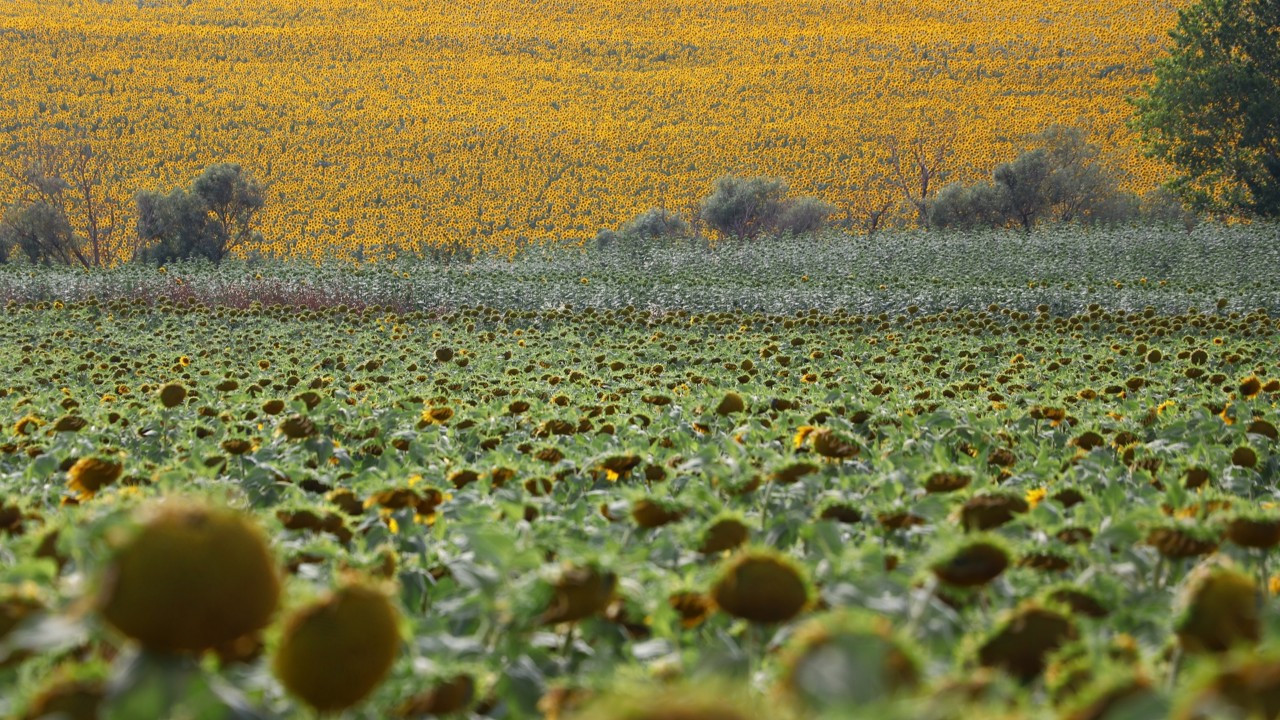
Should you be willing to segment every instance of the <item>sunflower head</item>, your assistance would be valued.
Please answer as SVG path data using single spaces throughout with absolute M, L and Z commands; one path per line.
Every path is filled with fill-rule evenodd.
M 1181 609 L 1173 626 L 1184 651 L 1195 653 L 1222 653 L 1236 646 L 1257 644 L 1261 635 L 1261 621 L 1258 611 L 1259 590 L 1253 576 L 1235 569 L 1227 560 L 1210 559 L 1196 568 L 1187 579 L 1179 605 Z
M 810 620 L 796 632 L 784 651 L 782 676 L 779 689 L 784 696 L 811 710 L 850 707 L 872 703 L 917 686 L 920 680 L 919 662 L 910 647 L 892 633 L 890 624 L 882 618 L 849 613 L 835 613 Z
M 732 616 L 759 624 L 774 624 L 788 621 L 806 609 L 811 600 L 808 580 L 800 566 L 784 556 L 769 550 L 752 548 L 740 552 L 726 562 L 711 590 L 711 596 L 719 608 Z

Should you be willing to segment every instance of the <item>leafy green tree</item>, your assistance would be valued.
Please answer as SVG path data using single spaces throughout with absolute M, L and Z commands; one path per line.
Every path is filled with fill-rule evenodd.
M 1001 187 L 1006 203 L 1006 212 L 1010 218 L 1017 221 L 1028 231 L 1033 227 L 1037 219 L 1049 206 L 1046 184 L 1052 170 L 1049 154 L 1043 149 L 1035 149 L 1023 153 L 1011 162 L 1001 164 L 995 169 L 993 177 L 997 185 Z
M 176 189 L 167 194 L 144 191 L 136 194 L 137 232 L 144 245 L 137 257 L 147 262 L 163 263 L 183 259 L 206 259 L 216 263 L 221 262 L 232 250 L 256 239 L 258 235 L 254 228 L 265 201 L 262 187 L 238 165 L 222 163 L 208 166 L 188 189 Z
M 712 228 L 724 236 L 744 239 L 756 237 L 771 230 L 784 208 L 784 197 L 788 190 L 786 182 L 778 178 L 760 177 L 744 178 L 733 176 L 723 176 L 716 181 L 712 194 L 704 200 L 701 209 L 701 218 Z
M 1135 124 L 1151 154 L 1172 164 L 1179 174 L 1170 186 L 1195 209 L 1246 213 L 1267 217 L 1280 216 L 1280 23 L 1280 0 L 1202 0 L 1179 12 L 1170 54 L 1155 61 L 1154 78 L 1145 95 L 1134 100 L 1138 112 Z
M 208 210 L 202 198 L 186 190 L 176 189 L 167 194 L 144 191 L 136 195 L 138 234 L 145 244 L 138 257 L 143 261 L 161 264 L 184 259 L 207 259 L 218 263 L 225 254 L 226 240 L 221 225 L 211 222 Z
M 207 209 L 221 229 L 220 235 L 226 239 L 228 251 L 253 240 L 253 228 L 258 214 L 266 204 L 262 187 L 237 164 L 219 163 L 207 167 L 192 185 L 191 192 L 203 200 Z
M 45 202 L 11 204 L 0 218 L 0 261 L 4 261 L 14 248 L 20 250 L 29 262 L 48 264 L 54 263 L 70 265 L 74 262 L 83 262 L 83 258 L 79 253 L 78 240 L 62 208 Z
M 1119 192 L 1115 178 L 1098 163 L 1100 147 L 1088 142 L 1086 132 L 1079 128 L 1060 125 L 1053 125 L 1031 137 L 1035 147 L 1043 148 L 1047 154 L 1050 167 L 1043 189 L 1055 220 L 1062 222 L 1103 220 L 1115 206 Z

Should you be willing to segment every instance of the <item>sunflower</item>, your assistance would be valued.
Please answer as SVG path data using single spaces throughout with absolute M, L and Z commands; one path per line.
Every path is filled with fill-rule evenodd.
M 91 498 L 100 490 L 118 480 L 122 472 L 123 466 L 118 462 L 94 456 L 78 459 L 68 471 L 68 485 L 78 496 L 84 499 Z
M 545 625 L 576 622 L 601 612 L 608 606 L 613 597 L 617 584 L 617 575 L 593 565 L 565 566 L 552 587 L 553 594 L 549 605 L 539 617 L 539 623 Z
M 983 666 L 999 668 L 1025 683 L 1031 682 L 1043 671 L 1048 654 L 1075 638 L 1077 634 L 1075 625 L 1069 617 L 1055 610 L 1030 603 L 1009 614 L 990 637 L 978 649 L 978 659 Z
M 170 382 L 160 388 L 157 395 L 162 406 L 168 409 L 174 408 L 182 404 L 187 397 L 188 393 L 187 389 L 181 384 L 176 382 Z
M 1211 560 L 1198 566 L 1188 578 L 1180 603 L 1181 610 L 1175 622 L 1175 631 L 1184 650 L 1197 653 L 1220 653 L 1238 645 L 1254 645 L 1260 640 L 1261 624 L 1258 612 L 1259 589 L 1253 577 L 1234 569 L 1228 562 Z
M 298 610 L 287 619 L 273 661 L 275 675 L 290 693 L 321 713 L 332 713 L 351 707 L 365 698 L 379 685 L 390 669 L 398 653 L 400 644 L 399 615 L 382 588 L 354 582 Z
M 160 652 L 203 652 L 264 627 L 274 613 L 280 592 L 280 584 L 264 533 L 241 513 L 189 500 L 171 499 L 143 508 L 139 527 L 115 552 L 104 580 L 97 605 L 106 622 L 150 650 Z
M 730 391 L 725 394 L 716 407 L 715 411 L 718 415 L 725 416 L 744 412 L 746 408 L 744 400 L 738 393 Z
M 1010 553 L 1002 543 L 993 538 L 970 541 L 945 554 L 929 568 L 940 582 L 952 587 L 965 588 L 979 587 L 987 584 L 1002 574 L 1010 566 Z
M 1263 386 L 1261 381 L 1255 376 L 1250 375 L 1239 382 L 1238 389 L 1240 397 L 1247 400 L 1255 398 L 1262 392 Z
M 788 621 L 803 611 L 810 604 L 810 589 L 805 575 L 798 564 L 774 552 L 760 549 L 749 549 L 740 552 L 725 564 L 713 586 L 710 595 L 720 609 L 735 617 L 759 624 L 774 624 Z
M 729 516 L 716 519 L 705 529 L 699 549 L 701 554 L 712 554 L 734 549 L 742 545 L 749 539 L 750 531 L 744 522 L 739 517 Z
M 710 597 L 702 593 L 686 591 L 673 594 L 668 599 L 668 603 L 671 607 L 680 617 L 681 625 L 685 628 L 692 628 L 701 624 L 710 614 L 714 609 L 714 604 Z
M 407 699 L 397 707 L 395 714 L 399 717 L 415 717 L 423 715 L 442 716 L 461 712 L 471 705 L 475 697 L 476 683 L 474 677 L 467 673 L 459 673 L 448 678 L 437 681 L 432 687 Z
M 1172 716 L 1176 720 L 1210 720 L 1223 717 L 1272 719 L 1280 717 L 1280 660 L 1272 656 L 1258 656 L 1242 654 L 1225 663 L 1206 676 L 1197 689 L 1193 690 L 1175 710 Z
M 782 672 L 779 689 L 784 696 L 811 710 L 865 705 L 914 688 L 919 684 L 921 673 L 918 660 L 901 640 L 894 637 L 888 622 L 882 618 L 846 613 L 836 613 L 811 620 L 798 629 L 785 648 L 781 662 Z

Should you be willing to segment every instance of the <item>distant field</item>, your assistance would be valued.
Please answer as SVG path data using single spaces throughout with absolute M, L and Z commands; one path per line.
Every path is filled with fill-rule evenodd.
M 726 171 L 785 176 L 798 192 L 818 194 L 842 207 L 868 181 L 888 133 L 908 137 L 954 116 L 958 177 L 972 177 L 1011 155 L 1024 136 L 1056 121 L 1087 127 L 1106 150 L 1106 163 L 1131 175 L 1132 185 L 1146 190 L 1163 178 L 1162 169 L 1141 157 L 1125 124 L 1130 111 L 1124 99 L 1140 87 L 1174 17 L 1175 1 L 1128 0 L 1028 3 L 1012 0 L 890 0 L 878 3 L 777 0 L 725 3 L 490 0 L 482 3 L 380 2 L 311 3 L 296 0 L 116 2 L 13 0 L 0 5 L 1 144 L 23 137 L 33 123 L 84 130 L 119 161 L 125 193 L 184 185 L 208 162 L 240 161 L 272 186 L 264 233 L 271 251 L 310 257 L 374 254 L 453 243 L 503 250 L 519 242 L 585 238 L 654 205 L 687 210 Z M 0 201 L 13 190 L 0 183 Z

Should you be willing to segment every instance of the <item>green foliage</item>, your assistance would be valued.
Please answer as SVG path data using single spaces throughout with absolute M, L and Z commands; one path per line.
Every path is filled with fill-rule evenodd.
M 232 249 L 255 240 L 255 226 L 258 214 L 265 204 L 262 187 L 237 165 L 221 163 L 209 166 L 192 184 L 191 189 L 176 189 L 165 195 L 148 191 L 139 192 L 135 199 L 137 211 L 137 232 L 144 244 L 137 257 L 142 261 L 162 264 L 185 259 L 206 259 L 215 263 L 221 262 Z
M 77 260 L 79 242 L 70 225 L 65 213 L 61 208 L 44 202 L 9 205 L 0 219 L 0 263 L 5 262 L 14 251 L 20 252 L 27 261 L 34 264 L 45 264 L 56 263 L 68 266 Z
M 1268 529 L 1280 464 L 1277 452 L 1280 270 L 1273 227 L 1260 225 L 1179 231 L 1066 226 L 1022 232 L 889 233 L 876 244 L 820 235 L 705 248 L 661 244 L 642 260 L 626 247 L 589 254 L 559 250 L 450 266 L 403 262 L 362 267 L 185 263 L 88 273 L 59 266 L 0 268 L 0 338 L 0 364 L 9 369 L 0 390 L 0 681 L 0 716 L 54 707 L 54 691 L 80 690 L 109 717 L 298 717 L 307 711 L 271 675 L 280 621 L 263 638 L 199 660 L 145 653 L 101 623 L 92 603 L 122 531 L 140 503 L 176 493 L 206 495 L 250 513 L 281 562 L 286 607 L 300 607 L 356 572 L 388 580 L 403 616 L 404 641 L 386 682 L 344 718 L 420 716 L 453 700 L 463 716 L 536 718 L 562 686 L 612 690 L 630 678 L 724 678 L 776 718 L 794 708 L 800 719 L 863 715 L 897 719 L 1055 718 L 1115 687 L 1110 663 L 1124 662 L 1146 691 L 1142 707 L 1163 718 L 1206 670 L 1230 669 L 1236 658 L 1176 657 L 1175 607 L 1196 560 L 1176 556 L 1213 549 L 1263 586 L 1261 554 L 1222 533 L 1234 517 Z M 814 602 L 786 623 L 751 626 L 708 602 L 734 555 L 706 547 L 724 522 L 739 525 L 735 542 L 796 565 Z M 1056 651 L 1018 628 L 1034 617 L 1070 613 L 1073 642 Z M 1274 643 L 1280 616 L 1272 602 L 1259 608 L 1261 637 Z M 89 483 L 87 457 L 117 464 L 119 471 Z M 1275 663 L 1265 648 L 1249 662 Z
M 1280 22 L 1280 4 L 1272 0 L 1202 0 L 1180 11 L 1170 54 L 1155 61 L 1155 78 L 1145 95 L 1134 100 L 1138 113 L 1135 124 L 1152 154 L 1172 164 L 1180 173 L 1171 185 L 1195 209 L 1273 217 L 1280 216 L 1280 44 L 1275 36 Z
M 817 232 L 825 227 L 830 217 L 835 211 L 835 207 L 819 198 L 806 196 L 787 200 L 777 221 L 777 231 L 781 233 L 788 233 L 792 235 L 799 235 Z
M 752 239 L 767 234 L 787 234 L 796 235 L 815 232 L 825 227 L 829 218 L 835 211 L 835 207 L 819 198 L 806 196 L 787 198 L 788 187 L 785 181 L 778 178 L 760 177 L 745 178 L 726 176 L 716 180 L 712 193 L 702 201 L 701 218 L 710 227 L 724 237 L 740 239 Z
M 1015 159 L 996 168 L 990 181 L 983 181 L 969 186 L 953 183 L 943 188 L 930 204 L 930 224 L 935 227 L 974 228 L 999 227 L 1013 222 L 1028 230 L 1043 218 L 1060 223 L 1077 223 L 1089 225 L 1117 225 L 1131 222 L 1142 216 L 1142 201 L 1131 193 L 1119 189 L 1117 179 L 1099 164 L 1100 147 L 1088 142 L 1084 130 L 1055 124 L 1031 137 L 1031 148 L 1020 153 Z M 1157 222 L 1165 221 L 1172 211 L 1165 202 L 1152 210 L 1163 214 Z
M 687 221 L 677 213 L 660 208 L 653 208 L 642 213 L 622 226 L 619 232 L 624 236 L 644 240 L 651 240 L 687 237 L 690 233 L 690 227 Z
M 1003 184 L 998 185 L 989 181 L 982 181 L 971 185 L 955 182 L 944 186 L 935 197 L 930 208 L 930 227 L 964 229 L 993 228 L 1002 226 L 1008 221 L 1005 212 L 1008 203 L 1007 192 Z
M 725 237 L 740 239 L 750 239 L 771 231 L 785 206 L 784 199 L 788 189 L 787 184 L 782 179 L 763 177 L 744 178 L 733 176 L 723 176 L 715 182 L 712 194 L 703 200 L 701 211 L 702 219 L 713 229 Z
M 1015 160 L 997 166 L 993 173 L 994 180 L 1002 189 L 1007 215 L 1029 231 L 1049 204 L 1045 186 L 1052 172 L 1048 153 L 1043 148 L 1023 152 Z

